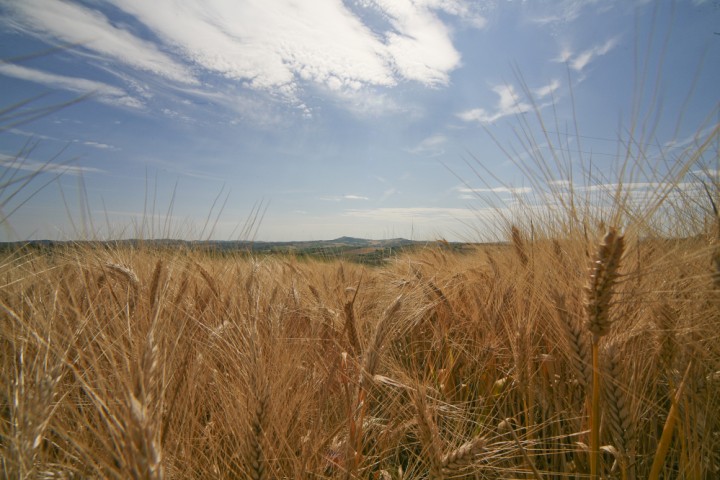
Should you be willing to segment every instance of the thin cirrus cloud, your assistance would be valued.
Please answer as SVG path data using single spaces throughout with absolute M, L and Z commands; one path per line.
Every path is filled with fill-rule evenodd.
M 441 134 L 437 134 L 428 137 L 423 140 L 413 148 L 408 150 L 410 153 L 434 156 L 444 153 L 444 145 L 448 140 L 447 136 Z
M 110 105 L 127 107 L 137 109 L 143 108 L 143 103 L 130 95 L 123 89 L 100 82 L 83 78 L 60 75 L 13 64 L 0 64 L 0 74 L 44 85 L 49 87 L 62 89 L 81 94 L 92 94 L 97 100 Z
M 251 89 L 267 91 L 296 105 L 302 104 L 303 87 L 307 84 L 320 86 L 329 92 L 353 92 L 365 88 L 386 88 L 410 81 L 429 87 L 448 86 L 451 72 L 460 66 L 460 54 L 452 44 L 452 33 L 438 14 L 454 15 L 477 29 L 484 25 L 484 18 L 465 3 L 457 0 L 369 0 L 350 4 L 337 0 L 315 0 L 311 2 L 276 0 L 272 2 L 215 0 L 118 0 L 100 5 L 104 8 L 115 8 L 134 18 L 136 23 L 114 24 L 101 11 L 79 4 L 49 0 L 28 0 L 8 4 L 5 24 L 18 30 L 45 38 L 79 44 L 84 51 L 173 81 L 176 89 L 188 85 L 200 85 L 201 71 Z M 136 34 L 144 29 L 149 30 L 153 36 Z
M 492 194 L 496 195 L 507 194 L 517 196 L 526 195 L 532 193 L 532 188 L 528 187 L 513 187 L 502 186 L 498 187 L 475 188 L 471 187 L 457 187 L 455 190 L 460 194 L 459 198 L 466 200 L 474 200 L 483 195 L 484 194 Z
M 369 197 L 359 195 L 349 194 L 339 196 L 327 196 L 319 197 L 319 200 L 325 201 L 338 202 L 346 200 L 355 201 L 365 201 L 369 200 Z
M 597 57 L 602 56 L 608 53 L 619 44 L 619 37 L 613 37 L 602 43 L 587 49 L 575 55 L 570 48 L 564 48 L 555 60 L 556 62 L 567 63 L 574 71 L 581 72 Z
M 531 104 L 522 100 L 520 96 L 516 91 L 514 86 L 510 84 L 501 84 L 491 87 L 492 91 L 499 97 L 495 108 L 492 112 L 482 108 L 472 109 L 458 113 L 457 117 L 466 122 L 478 122 L 482 124 L 489 124 L 509 115 L 515 115 L 525 113 L 533 109 Z M 536 100 L 541 100 L 546 97 L 552 95 L 560 86 L 560 81 L 554 80 L 548 84 L 532 90 L 531 92 Z M 545 103 L 537 106 L 541 108 L 549 104 Z
M 83 144 L 89 146 L 99 149 L 108 149 L 113 150 L 117 148 L 111 145 L 99 142 L 91 141 L 84 141 Z
M 9 13 L 2 22 L 25 33 L 30 33 L 44 38 L 49 37 L 72 44 L 77 44 L 88 50 L 138 69 L 158 75 L 177 82 L 194 84 L 198 83 L 189 70 L 158 49 L 154 44 L 139 38 L 128 31 L 112 24 L 105 15 L 95 10 L 68 2 L 51 0 L 24 0 L 20 2 L 3 2 Z
M 88 173 L 104 173 L 103 170 L 91 167 L 63 164 L 58 164 L 33 160 L 25 158 L 20 159 L 17 157 L 0 153 L 0 167 L 6 168 L 12 170 L 20 170 L 35 173 L 52 173 L 60 175 L 80 175 Z

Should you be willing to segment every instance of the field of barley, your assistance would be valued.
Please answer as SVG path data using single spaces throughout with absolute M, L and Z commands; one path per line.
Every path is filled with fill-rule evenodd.
M 685 236 L 654 236 L 629 221 L 624 226 L 590 223 L 568 228 L 507 225 L 507 245 L 479 246 L 474 253 L 454 254 L 440 245 L 399 257 L 381 267 L 278 256 L 214 258 L 206 253 L 149 247 L 123 248 L 66 247 L 40 253 L 18 249 L 0 260 L 0 458 L 0 475 L 7 478 L 250 478 L 479 479 L 510 478 L 668 478 L 711 479 L 720 476 L 720 258 L 716 218 L 708 206 L 706 218 L 694 217 Z

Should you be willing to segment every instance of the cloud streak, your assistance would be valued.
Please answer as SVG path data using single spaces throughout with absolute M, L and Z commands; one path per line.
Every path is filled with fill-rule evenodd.
M 435 156 L 440 155 L 444 153 L 444 149 L 443 146 L 448 140 L 447 136 L 440 134 L 436 134 L 423 139 L 420 143 L 411 149 L 407 150 L 411 153 Z
M 79 45 L 83 48 L 101 55 L 105 58 L 110 58 L 135 68 L 149 72 L 177 82 L 194 84 L 198 83 L 189 70 L 158 49 L 154 44 L 139 38 L 129 31 L 115 26 L 101 12 L 68 2 L 51 0 L 24 0 L 20 2 L 7 2 L 5 6 L 9 9 L 12 18 L 5 18 L 5 23 L 18 30 L 45 38 L 49 37 L 61 41 Z
M 615 48 L 619 43 L 619 37 L 613 37 L 601 44 L 596 45 L 575 55 L 570 49 L 565 48 L 554 61 L 563 63 L 567 62 L 570 67 L 577 72 L 581 72 L 597 57 L 605 55 Z
M 137 109 L 143 108 L 143 103 L 131 96 L 124 90 L 104 83 L 83 78 L 64 76 L 12 64 L 0 64 L 0 74 L 64 90 L 81 94 L 92 94 L 99 101 L 107 104 Z
M 466 199 L 476 199 L 480 195 L 486 193 L 499 194 L 522 195 L 532 193 L 532 188 L 528 187 L 510 187 L 502 186 L 500 187 L 481 188 L 461 187 L 457 187 L 456 190 L 461 194 L 461 198 Z
M 493 111 L 489 111 L 484 108 L 476 108 L 458 113 L 457 117 L 466 122 L 478 122 L 482 124 L 488 124 L 493 123 L 506 116 L 522 114 L 530 111 L 534 108 L 529 102 L 523 101 L 513 85 L 509 84 L 500 84 L 492 87 L 491 90 L 499 97 L 496 105 Z M 560 82 L 554 79 L 550 84 L 531 90 L 535 100 L 540 100 L 554 93 L 560 87 Z M 537 107 L 542 108 L 547 104 L 542 104 Z
M 62 175 L 78 175 L 90 173 L 104 173 L 103 170 L 92 167 L 88 167 L 72 165 L 66 165 L 37 161 L 24 158 L 20 158 L 0 153 L 0 166 L 13 170 L 21 170 L 39 174 L 42 173 L 50 173 Z
M 333 202 L 339 202 L 347 200 L 352 201 L 366 201 L 370 198 L 362 195 L 346 194 L 347 195 L 335 196 L 327 196 L 319 197 L 319 200 Z

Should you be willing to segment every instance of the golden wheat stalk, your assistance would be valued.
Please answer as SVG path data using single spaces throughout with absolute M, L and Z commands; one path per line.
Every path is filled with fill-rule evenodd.
M 688 365 L 682 380 L 677 389 L 672 399 L 672 404 L 670 409 L 659 441 L 648 478 L 650 480 L 655 480 L 659 479 L 670 445 L 675 428 L 676 421 L 679 414 L 679 403 L 684 391 L 692 365 L 692 360 Z
M 513 420 L 515 419 L 510 418 L 503 420 L 500 425 L 502 430 L 506 430 L 510 432 L 516 445 L 520 451 L 523 458 L 525 462 L 531 470 L 535 479 L 537 480 L 541 480 L 542 478 L 537 468 L 520 441 L 512 425 Z
M 591 268 L 589 285 L 586 290 L 587 300 L 587 326 L 592 335 L 592 353 L 593 379 L 591 407 L 590 468 L 592 478 L 599 478 L 600 434 L 600 388 L 599 343 L 600 338 L 608 334 L 611 326 L 611 319 L 609 313 L 614 288 L 619 275 L 618 271 L 624 248 L 624 237 L 618 234 L 615 228 L 611 226 L 600 245 Z

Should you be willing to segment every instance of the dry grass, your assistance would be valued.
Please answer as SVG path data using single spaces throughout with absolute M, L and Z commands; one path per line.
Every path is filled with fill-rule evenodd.
M 603 334 L 597 368 L 602 394 L 599 402 L 597 475 L 606 478 L 647 478 L 654 463 L 662 478 L 714 478 L 720 474 L 720 299 L 714 283 L 712 234 L 683 240 L 626 239 L 625 252 L 613 275 L 612 296 L 592 296 L 583 286 L 601 277 L 587 269 L 602 233 L 518 242 L 515 230 L 507 247 L 480 247 L 473 255 L 458 255 L 433 247 L 380 268 L 286 258 L 220 259 L 190 251 L 73 248 L 45 253 L 16 251 L 0 262 L 1 350 L 0 470 L 8 478 L 566 478 L 590 476 L 592 371 L 590 349 L 595 329 Z

